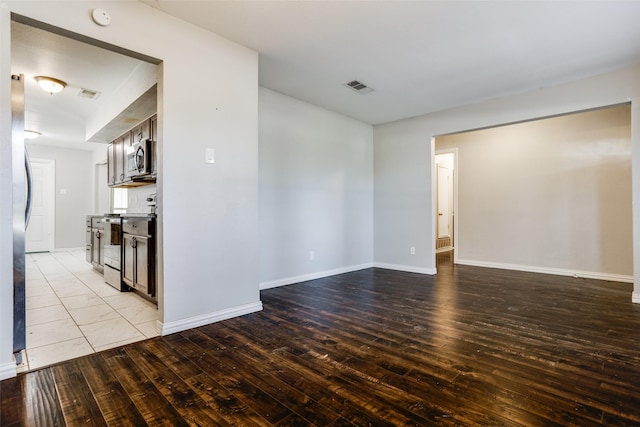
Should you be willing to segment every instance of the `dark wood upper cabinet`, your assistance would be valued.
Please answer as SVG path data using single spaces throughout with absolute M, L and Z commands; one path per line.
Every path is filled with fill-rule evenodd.
M 131 130 L 131 134 L 132 140 L 132 144 L 138 142 L 146 140 L 151 138 L 151 123 L 150 119 L 148 119 L 139 124 Z
M 131 178 L 127 177 L 127 156 L 131 148 L 135 143 L 150 139 L 153 141 L 152 145 L 152 173 L 155 175 L 157 168 L 156 154 L 157 128 L 157 114 L 143 121 L 111 142 L 107 148 L 107 154 L 108 172 L 107 177 L 109 186 L 134 186 L 143 185 L 147 183 L 154 182 L 154 176 L 151 181 L 147 180 L 143 182 L 134 182 Z

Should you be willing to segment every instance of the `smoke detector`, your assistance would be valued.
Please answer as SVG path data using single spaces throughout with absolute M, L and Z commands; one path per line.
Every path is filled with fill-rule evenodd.
M 101 9 L 98 8 L 93 10 L 91 15 L 93 20 L 97 25 L 102 26 L 106 26 L 110 25 L 111 21 L 111 18 L 109 14 L 105 10 Z
M 344 84 L 344 85 L 358 93 L 363 94 L 369 93 L 373 91 L 374 89 L 357 80 L 353 80 Z

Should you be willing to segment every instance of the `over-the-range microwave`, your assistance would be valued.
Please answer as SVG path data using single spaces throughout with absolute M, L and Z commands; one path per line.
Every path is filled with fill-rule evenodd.
M 153 149 L 153 143 L 151 139 L 146 139 L 144 140 L 138 141 L 127 148 L 126 163 L 126 169 L 127 177 L 133 179 L 139 179 L 152 175 Z

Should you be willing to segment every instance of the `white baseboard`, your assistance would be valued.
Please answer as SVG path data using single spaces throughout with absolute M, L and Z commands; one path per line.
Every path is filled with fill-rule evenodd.
M 634 279 L 633 276 L 575 270 L 571 270 L 552 268 L 513 264 L 468 260 L 458 259 L 456 263 L 464 265 L 483 267 L 530 272 L 574 277 L 579 278 L 585 278 L 628 283 L 633 283 Z
M 430 275 L 434 275 L 437 273 L 435 268 L 431 269 L 424 268 L 404 265 L 390 264 L 386 263 L 374 262 L 374 267 L 379 268 L 388 269 L 407 272 L 422 274 Z
M 635 290 L 632 294 L 632 302 L 635 303 L 640 303 L 640 292 L 635 292 Z
M 260 283 L 260 290 L 262 290 L 299 283 L 322 278 L 351 272 L 365 269 L 373 267 L 374 264 L 368 263 L 331 270 L 327 270 L 319 272 L 298 276 L 275 280 L 275 281 L 264 282 Z
M 156 326 L 162 336 L 183 331 L 189 329 L 248 314 L 262 310 L 263 308 L 261 300 L 256 302 L 242 305 L 222 310 L 215 312 L 170 322 L 160 322 Z
M 15 361 L 14 361 L 0 365 L 0 380 L 2 380 L 14 377 L 17 375 L 17 369 Z

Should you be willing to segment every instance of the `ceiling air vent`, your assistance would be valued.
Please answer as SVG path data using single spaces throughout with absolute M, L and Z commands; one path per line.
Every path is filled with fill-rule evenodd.
M 97 99 L 99 97 L 100 93 L 100 92 L 82 88 L 78 94 L 78 96 L 85 98 L 93 99 Z
M 344 85 L 361 94 L 363 94 L 368 93 L 373 91 L 374 90 L 361 82 L 356 80 L 355 80 L 348 82 Z

